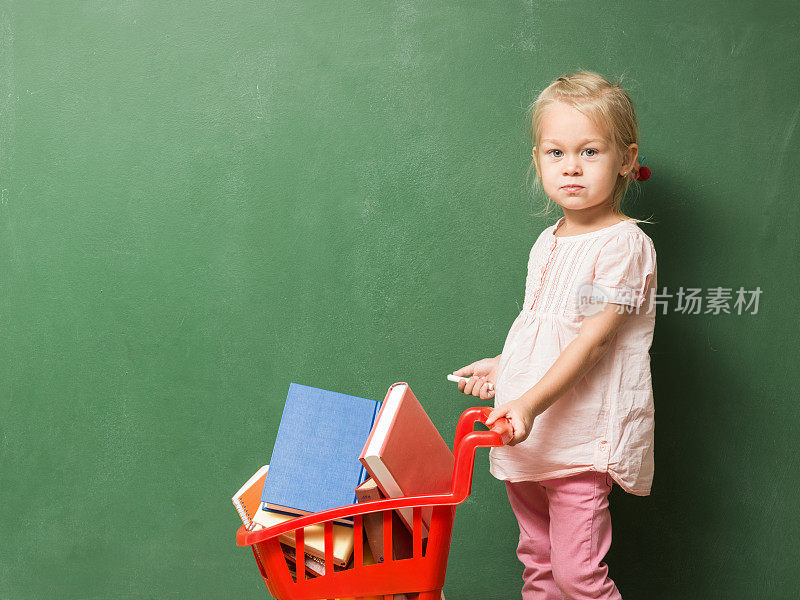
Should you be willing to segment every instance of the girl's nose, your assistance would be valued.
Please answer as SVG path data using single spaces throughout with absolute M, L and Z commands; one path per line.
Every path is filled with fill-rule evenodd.
M 569 161 L 565 161 L 563 175 L 580 175 L 581 171 L 580 165 L 578 161 L 573 159 Z

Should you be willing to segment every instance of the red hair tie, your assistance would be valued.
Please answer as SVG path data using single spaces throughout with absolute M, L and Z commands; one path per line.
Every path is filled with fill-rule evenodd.
M 634 168 L 634 175 L 632 179 L 642 181 L 647 180 L 651 175 L 651 170 L 645 166 L 641 166 L 637 158 L 636 164 Z M 642 161 L 644 158 L 642 155 Z

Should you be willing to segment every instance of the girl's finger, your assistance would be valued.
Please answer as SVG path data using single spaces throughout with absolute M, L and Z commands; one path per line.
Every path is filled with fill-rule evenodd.
M 508 410 L 501 407 L 500 408 L 496 408 L 491 411 L 485 423 L 489 428 L 498 418 L 506 416 Z
M 463 392 L 468 395 L 472 395 L 472 391 L 476 381 L 476 379 L 473 375 L 466 380 L 466 383 Z
M 515 426 L 514 429 L 514 441 L 515 445 L 521 443 L 523 440 L 523 434 L 522 427 L 520 426 Z
M 485 380 L 483 377 L 478 377 L 478 378 L 475 385 L 473 389 L 473 395 L 477 397 L 480 397 L 482 388 L 483 388 Z

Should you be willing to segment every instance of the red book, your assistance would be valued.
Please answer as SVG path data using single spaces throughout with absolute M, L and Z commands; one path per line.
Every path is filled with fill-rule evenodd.
M 454 455 L 407 384 L 401 381 L 390 386 L 359 459 L 369 474 L 375 481 L 383 495 L 390 498 L 433 494 L 450 492 L 454 467 Z M 397 510 L 408 529 L 413 532 L 413 511 L 409 508 Z M 422 513 L 423 536 L 426 536 L 432 516 L 432 508 L 423 508 Z

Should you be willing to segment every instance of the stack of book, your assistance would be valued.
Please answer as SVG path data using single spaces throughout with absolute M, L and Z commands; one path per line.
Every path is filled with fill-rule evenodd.
M 232 498 L 244 525 L 251 530 L 274 525 L 296 517 L 342 506 L 379 499 L 449 492 L 454 464 L 453 454 L 407 384 L 398 383 L 391 386 L 382 402 L 292 383 L 287 396 L 270 462 L 257 471 Z M 303 562 L 307 578 L 325 575 L 323 528 L 321 524 L 305 528 Z M 393 560 L 412 558 L 413 509 L 392 511 Z M 333 527 L 334 570 L 352 567 L 354 542 L 353 521 L 351 517 L 335 521 Z M 364 565 L 384 562 L 382 513 L 370 513 L 363 516 L 364 543 Z M 297 569 L 294 534 L 290 532 L 279 537 L 287 560 Z M 426 538 L 433 510 L 429 508 L 422 510 L 422 535 Z

